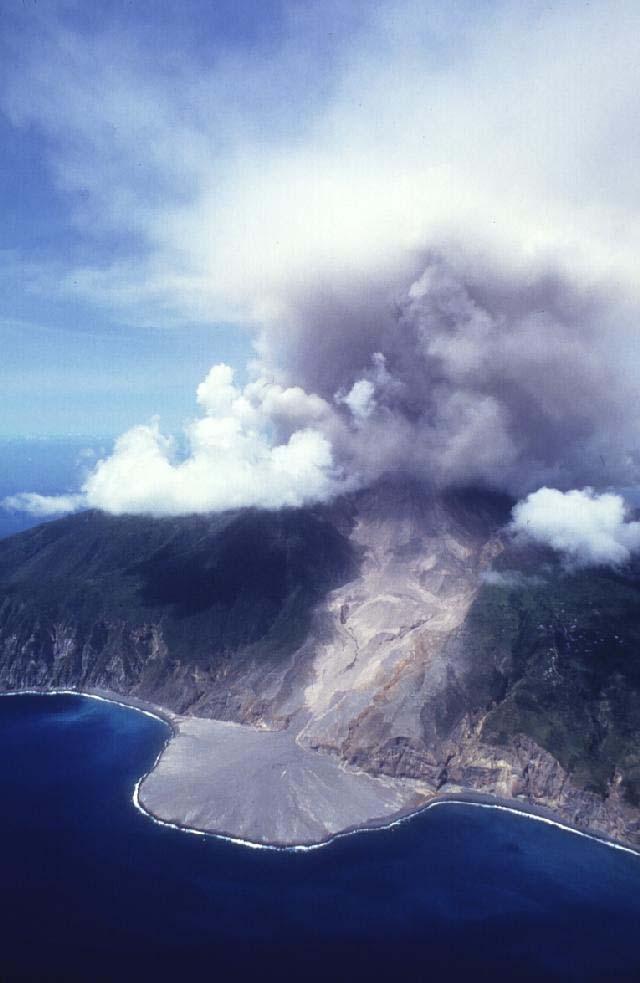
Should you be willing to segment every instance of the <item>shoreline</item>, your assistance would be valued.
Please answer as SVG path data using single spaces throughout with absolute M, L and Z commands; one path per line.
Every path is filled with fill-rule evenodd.
M 123 708 L 137 711 L 146 716 L 157 719 L 166 724 L 171 730 L 173 734 L 177 733 L 176 722 L 180 715 L 144 700 L 133 697 L 127 698 L 108 690 L 80 690 L 68 687 L 39 688 L 35 687 L 16 690 L 0 690 L 0 697 L 29 695 L 36 696 L 77 696 L 113 704 Z
M 383 819 L 345 829 L 317 842 L 282 844 L 247 840 L 226 832 L 195 828 L 160 818 L 142 804 L 139 795 L 141 785 L 156 768 L 169 743 L 177 734 L 180 715 L 135 697 L 127 699 L 107 690 L 84 691 L 67 687 L 54 688 L 34 688 L 0 691 L 0 697 L 23 696 L 76 696 L 112 704 L 125 709 L 133 710 L 160 721 L 168 726 L 170 733 L 149 770 L 136 781 L 132 795 L 132 804 L 136 810 L 156 824 L 192 835 L 214 838 L 251 849 L 285 852 L 308 852 L 320 849 L 346 837 L 392 829 L 408 822 L 431 809 L 448 805 L 456 805 L 500 811 L 555 827 L 566 832 L 636 857 L 640 857 L 640 847 L 636 848 L 603 834 L 591 833 L 556 817 L 550 807 L 521 803 L 517 800 L 468 791 L 436 795 L 417 808 Z

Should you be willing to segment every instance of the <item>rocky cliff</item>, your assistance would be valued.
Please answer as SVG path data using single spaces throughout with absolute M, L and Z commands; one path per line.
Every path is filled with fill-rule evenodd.
M 184 716 L 250 724 L 265 731 L 286 731 L 301 750 L 323 753 L 348 768 L 419 787 L 421 796 L 471 790 L 516 799 L 524 805 L 549 806 L 566 821 L 640 846 L 640 578 L 636 570 L 566 573 L 550 553 L 514 545 L 503 532 L 511 503 L 487 492 L 457 491 L 437 496 L 419 486 L 387 483 L 322 508 L 167 519 L 113 517 L 91 512 L 48 524 L 0 542 L 0 687 L 6 690 L 56 687 L 99 688 L 153 702 Z

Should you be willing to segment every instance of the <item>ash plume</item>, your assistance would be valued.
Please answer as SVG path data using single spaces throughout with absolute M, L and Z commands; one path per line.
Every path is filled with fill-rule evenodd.
M 368 281 L 346 278 L 292 294 L 279 323 L 263 333 L 253 380 L 240 390 L 228 366 L 215 366 L 197 392 L 202 415 L 186 428 L 187 452 L 181 456 L 156 424 L 136 427 L 119 439 L 112 455 L 95 466 L 80 495 L 68 499 L 72 509 L 86 504 L 112 511 L 166 514 L 207 511 L 248 505 L 274 507 L 324 501 L 393 473 L 421 479 L 436 488 L 472 483 L 522 496 L 547 483 L 564 490 L 577 486 L 631 485 L 638 481 L 637 420 L 629 410 L 637 400 L 637 389 L 627 374 L 630 351 L 625 345 L 625 314 L 605 292 L 580 290 L 557 273 L 519 274 L 489 264 L 432 252 L 421 260 L 422 274 L 393 282 L 383 277 L 372 290 Z M 15 507 L 29 500 L 23 496 L 5 503 Z
M 580 4 L 501 3 L 462 10 L 404 0 L 379 0 L 341 30 L 328 68 L 322 51 L 310 57 L 324 14 L 292 20 L 282 44 L 256 56 L 206 61 L 186 51 L 179 78 L 169 78 L 141 41 L 108 27 L 88 35 L 51 17 L 11 55 L 2 107 L 15 126 L 38 128 L 50 137 L 50 165 L 64 194 L 79 193 L 79 216 L 94 235 L 132 234 L 145 245 L 137 258 L 117 255 L 112 263 L 39 271 L 40 290 L 69 291 L 123 313 L 129 323 L 237 321 L 254 329 L 256 353 L 246 386 L 237 386 L 228 367 L 216 366 L 197 392 L 198 416 L 187 426 L 182 446 L 163 433 L 158 421 L 131 428 L 88 477 L 78 495 L 49 502 L 25 494 L 4 504 L 50 511 L 91 505 L 113 511 L 170 514 L 248 506 L 277 507 L 323 501 L 392 473 L 419 478 L 437 488 L 464 483 L 494 487 L 521 498 L 541 487 L 613 489 L 638 483 L 637 263 L 640 208 L 637 179 L 638 136 L 629 121 L 638 117 L 638 4 Z M 136 119 L 145 119 L 146 167 L 140 171 L 140 134 Z M 289 82 L 303 62 L 310 75 L 299 92 Z
M 340 464 L 365 482 L 388 472 L 406 472 L 437 485 L 481 483 L 520 495 L 548 482 L 565 489 L 580 484 L 634 483 L 637 479 L 638 425 L 630 408 L 637 398 L 637 385 L 627 370 L 634 353 L 631 317 L 607 291 L 581 289 L 558 272 L 519 273 L 489 261 L 465 260 L 459 251 L 454 259 L 436 251 L 416 262 L 422 266 L 419 276 L 380 287 L 358 279 L 330 283 L 293 297 L 283 328 L 272 330 L 264 339 L 263 357 L 285 381 L 294 380 L 335 407 L 326 425 Z

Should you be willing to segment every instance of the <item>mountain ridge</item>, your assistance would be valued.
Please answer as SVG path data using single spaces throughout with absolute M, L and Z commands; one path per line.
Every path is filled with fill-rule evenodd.
M 167 708 L 188 724 L 190 718 L 241 723 L 266 732 L 285 731 L 305 753 L 329 755 L 338 766 L 407 786 L 408 798 L 476 792 L 550 808 L 571 825 L 640 845 L 640 614 L 640 579 L 636 570 L 567 572 L 550 551 L 515 543 L 503 532 L 511 501 L 486 491 L 460 489 L 439 495 L 422 486 L 389 482 L 326 506 L 268 512 L 245 510 L 214 516 L 157 519 L 86 513 L 45 525 L 0 542 L 0 687 L 5 690 L 57 687 L 104 689 Z M 162 806 L 179 819 L 179 794 L 164 786 Z M 201 766 L 209 769 L 214 747 L 206 745 Z M 212 793 L 210 780 L 199 784 L 204 798 Z

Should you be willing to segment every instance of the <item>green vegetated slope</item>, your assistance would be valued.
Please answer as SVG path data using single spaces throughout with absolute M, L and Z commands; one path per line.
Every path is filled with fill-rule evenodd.
M 473 639 L 478 658 L 497 659 L 504 683 L 483 725 L 483 738 L 490 743 L 504 743 L 518 733 L 525 733 L 553 755 L 572 776 L 577 785 L 604 794 L 616 770 L 622 775 L 626 797 L 635 804 L 640 803 L 640 577 L 635 569 L 620 573 L 604 569 L 566 572 L 550 556 L 543 559 L 537 550 L 503 555 L 500 565 L 504 568 L 502 585 L 485 585 L 471 610 L 467 624 L 467 637 Z
M 137 685 L 141 694 L 160 696 L 171 676 L 193 674 L 194 667 L 209 670 L 224 665 L 250 651 L 255 658 L 282 659 L 304 640 L 313 606 L 324 593 L 353 574 L 357 560 L 349 541 L 319 510 L 245 511 L 213 516 L 197 516 L 168 519 L 107 515 L 92 511 L 43 525 L 0 543 L 0 681 L 38 684 L 89 683 L 120 688 Z M 165 698 L 176 705 L 188 698 L 164 689 Z M 60 638 L 69 630 L 68 650 Z

